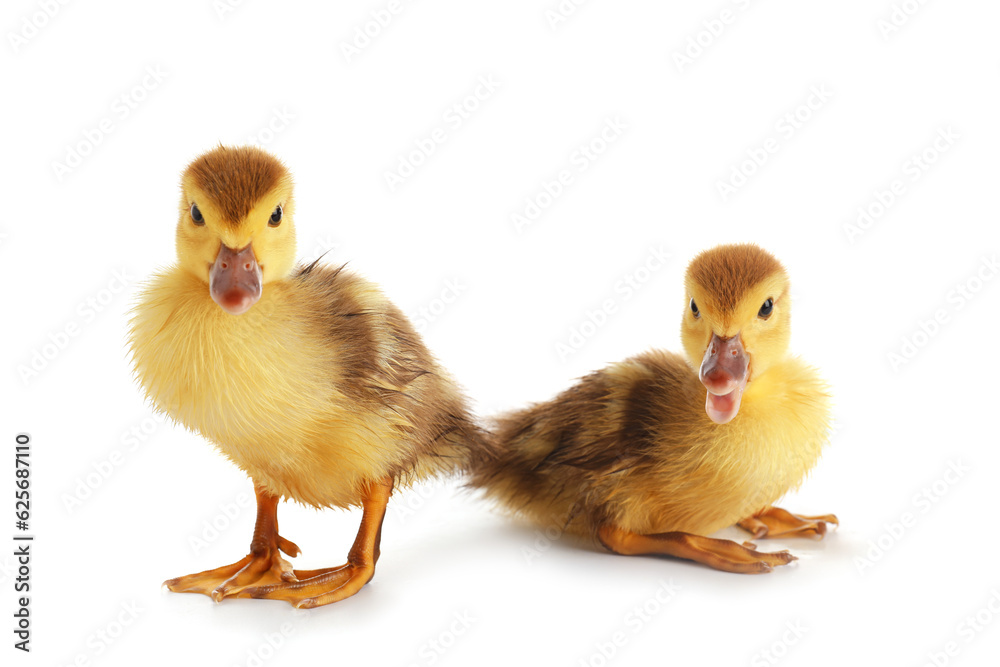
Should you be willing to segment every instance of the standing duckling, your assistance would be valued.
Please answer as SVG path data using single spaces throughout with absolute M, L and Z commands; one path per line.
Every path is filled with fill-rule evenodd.
M 374 285 L 346 271 L 313 263 L 296 269 L 293 188 L 289 172 L 275 157 L 255 147 L 219 147 L 194 160 L 184 173 L 176 240 L 178 263 L 151 278 L 131 319 L 130 346 L 136 374 L 153 406 L 210 441 L 253 480 L 258 509 L 250 554 L 233 564 L 164 582 L 173 591 L 207 594 L 217 602 L 226 597 L 283 599 L 298 607 L 315 607 L 350 597 L 372 578 L 379 555 L 380 532 L 390 493 L 396 485 L 464 467 L 486 452 L 484 434 L 471 418 L 464 397 L 428 352 L 408 320 Z M 316 570 L 294 570 L 281 554 L 298 555 L 298 546 L 278 534 L 277 503 L 282 497 L 318 508 L 362 506 L 361 526 L 344 566 Z
M 814 370 L 788 354 L 790 306 L 788 277 L 780 262 L 756 245 L 723 245 L 699 254 L 691 263 L 686 274 L 682 337 L 686 357 L 663 351 L 651 351 L 590 374 L 552 400 L 498 418 L 495 431 L 500 457 L 474 469 L 471 484 L 513 511 L 540 524 L 594 537 L 610 551 L 625 555 L 658 554 L 693 560 L 725 571 L 760 574 L 795 559 L 788 551 L 761 553 L 752 545 L 704 536 L 736 522 L 756 538 L 784 536 L 824 536 L 827 523 L 838 523 L 835 516 L 796 516 L 771 504 L 799 485 L 827 442 L 830 417 L 827 387 Z

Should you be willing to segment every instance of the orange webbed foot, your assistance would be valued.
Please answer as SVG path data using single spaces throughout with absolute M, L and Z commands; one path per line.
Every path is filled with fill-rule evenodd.
M 281 556 L 281 551 L 292 557 L 299 555 L 300 551 L 298 545 L 278 535 L 277 512 L 278 497 L 270 494 L 262 486 L 254 485 L 257 504 L 257 517 L 250 553 L 235 563 L 217 568 L 164 581 L 169 590 L 176 592 L 198 593 L 210 596 L 216 603 L 250 585 L 275 583 L 294 580 L 295 576 L 290 564 Z
M 835 515 L 831 514 L 816 516 L 800 516 L 776 507 L 771 507 L 753 516 L 742 520 L 738 523 L 739 527 L 751 533 L 754 539 L 782 537 L 809 537 L 815 539 L 822 539 L 827 530 L 827 524 L 839 525 L 839 521 Z
M 234 596 L 241 598 L 249 598 L 283 600 L 298 608 L 311 608 L 333 603 L 354 595 L 373 578 L 379 554 L 380 534 L 388 500 L 393 487 L 392 479 L 387 478 L 369 483 L 363 494 L 363 515 L 359 531 L 348 557 L 348 563 L 338 567 L 313 570 L 293 570 L 293 579 L 259 584 L 240 589 Z
M 682 532 L 673 532 L 653 534 L 637 534 L 607 524 L 599 530 L 598 537 L 602 544 L 611 551 L 623 555 L 663 555 L 695 561 L 723 571 L 744 574 L 757 574 L 771 572 L 774 567 L 785 565 L 795 560 L 795 556 L 785 550 L 774 552 L 761 552 L 756 550 L 756 545 L 748 542 L 741 545 L 733 541 L 713 538 Z
M 253 549 L 251 553 L 235 563 L 217 568 L 168 580 L 163 583 L 173 592 L 199 593 L 210 596 L 217 602 L 228 596 L 232 596 L 248 586 L 270 584 L 295 580 L 295 575 L 289 562 L 281 556 L 281 551 L 293 557 L 300 553 L 298 546 L 286 539 L 279 536 L 275 545 L 268 545 Z
M 285 581 L 263 585 L 257 585 L 241 589 L 234 597 L 246 598 L 284 600 L 297 608 L 313 608 L 342 600 L 355 594 L 373 578 L 375 569 L 374 564 L 368 563 L 346 564 L 339 567 L 316 570 L 295 570 L 295 581 Z

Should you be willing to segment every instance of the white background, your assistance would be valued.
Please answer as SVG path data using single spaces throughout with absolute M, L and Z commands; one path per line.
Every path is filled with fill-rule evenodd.
M 891 31 L 892 2 L 589 2 L 552 26 L 549 2 L 409 1 L 349 60 L 342 49 L 388 2 L 316 3 L 249 0 L 222 14 L 211 0 L 152 4 L 106 1 L 60 5 L 18 0 L 5 3 L 0 67 L 4 94 L 0 261 L 5 308 L 2 436 L 8 448 L 21 430 L 32 434 L 32 654 L 13 650 L 12 548 L 2 548 L 4 654 L 26 665 L 259 664 L 495 665 L 844 665 L 991 664 L 1000 649 L 1000 576 L 996 569 L 996 482 L 997 280 L 984 261 L 997 256 L 998 5 L 985 1 L 908 3 Z M 246 553 L 253 522 L 249 481 L 194 434 L 154 421 L 130 375 L 124 343 L 126 315 L 141 279 L 173 261 L 179 173 L 193 157 L 217 144 L 254 140 L 281 156 L 297 178 L 299 255 L 345 263 L 375 281 L 408 313 L 434 309 L 424 338 L 486 415 L 548 397 L 588 371 L 654 346 L 678 350 L 683 270 L 694 253 L 724 241 L 756 241 L 783 260 L 794 282 L 793 351 L 817 365 L 835 388 L 837 429 L 819 466 L 783 506 L 802 513 L 838 513 L 843 527 L 824 541 L 774 540 L 761 548 L 790 548 L 801 560 L 766 576 L 736 576 L 669 559 L 616 557 L 536 534 L 443 482 L 393 497 L 375 580 L 352 599 L 298 616 L 284 603 L 162 593 L 161 580 L 234 561 Z M 282 533 L 303 547 L 300 568 L 343 563 L 360 515 L 281 505 Z M 566 168 L 573 182 L 520 233 L 510 218 Z M 384 177 L 437 128 L 446 139 L 392 192 Z M 569 356 L 556 350 L 609 297 L 616 310 Z M 625 127 L 581 172 L 580 153 L 611 119 Z M 498 83 L 459 124 L 447 121 L 450 108 L 476 93 L 480 76 Z M 876 211 L 897 178 L 900 194 L 858 235 L 847 235 L 862 206 Z M 2 535 L 13 533 L 12 465 L 4 466 Z M 718 188 L 736 169 L 752 174 L 724 200 Z M 628 274 L 646 280 L 628 299 L 614 286 Z M 653 272 L 640 271 L 653 248 L 671 256 Z M 443 309 L 438 301 L 451 280 L 460 294 Z M 919 344 L 900 365 L 905 340 Z M 772 148 L 760 167 L 745 160 Z M 669 602 L 662 581 L 678 587 Z

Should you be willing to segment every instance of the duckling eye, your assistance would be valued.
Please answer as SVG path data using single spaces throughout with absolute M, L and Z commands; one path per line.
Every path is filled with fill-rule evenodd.
M 276 227 L 280 224 L 282 218 L 283 210 L 280 204 L 272 213 L 269 220 L 269 226 Z
M 195 224 L 200 226 L 206 224 L 203 216 L 196 204 L 192 204 L 190 211 L 191 218 Z
M 690 301 L 690 308 L 693 314 L 696 319 L 700 317 L 700 312 L 693 298 Z
M 771 315 L 773 308 L 773 299 L 769 298 L 762 304 L 757 316 L 763 319 L 767 319 Z

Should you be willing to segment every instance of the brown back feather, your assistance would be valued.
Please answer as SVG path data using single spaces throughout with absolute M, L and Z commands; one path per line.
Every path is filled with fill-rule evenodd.
M 408 417 L 399 432 L 414 446 L 414 454 L 424 466 L 443 472 L 465 470 L 471 465 L 484 465 L 493 458 L 493 442 L 471 414 L 465 398 L 449 376 L 438 364 L 404 314 L 393 304 L 379 294 L 371 292 L 363 279 L 340 268 L 329 268 L 313 263 L 300 268 L 293 277 L 302 287 L 316 292 L 318 301 L 326 305 L 325 311 L 316 314 L 330 339 L 343 342 L 337 362 L 344 377 L 339 389 L 357 401 L 358 407 L 376 410 L 387 407 Z M 402 466 L 392 474 L 399 481 L 405 481 L 411 471 Z

